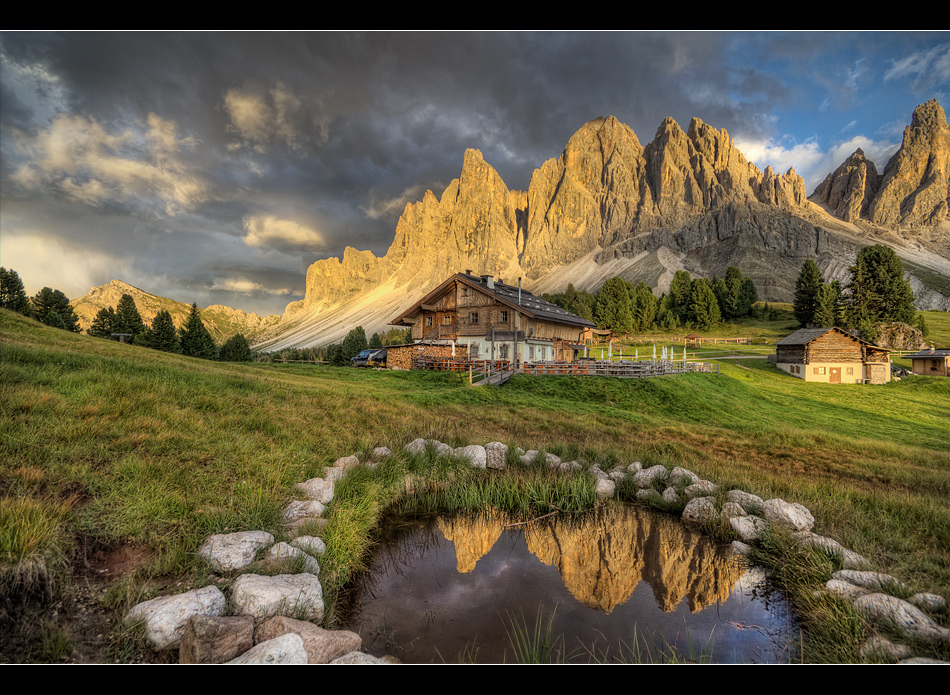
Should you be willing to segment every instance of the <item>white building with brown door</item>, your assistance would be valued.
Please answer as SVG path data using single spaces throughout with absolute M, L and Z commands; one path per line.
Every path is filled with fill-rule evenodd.
M 780 369 L 808 382 L 839 383 L 863 383 L 880 384 L 890 382 L 890 351 L 862 340 L 836 327 L 828 328 L 802 329 L 776 342 L 775 364 Z

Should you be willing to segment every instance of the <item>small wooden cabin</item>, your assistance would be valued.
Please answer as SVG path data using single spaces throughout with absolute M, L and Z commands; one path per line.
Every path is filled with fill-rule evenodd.
M 506 284 L 490 275 L 472 275 L 469 271 L 453 275 L 389 323 L 395 326 L 410 327 L 412 339 L 417 343 L 451 345 L 472 360 L 509 360 L 515 363 L 539 361 L 574 361 L 582 349 L 585 329 L 594 327 L 593 323 L 536 296 L 520 287 Z
M 862 340 L 836 327 L 800 330 L 776 342 L 775 364 L 778 368 L 806 381 L 829 383 L 863 383 L 880 384 L 890 382 L 890 351 Z
M 912 361 L 912 370 L 915 374 L 925 376 L 950 376 L 950 349 L 935 349 L 933 347 L 905 356 Z

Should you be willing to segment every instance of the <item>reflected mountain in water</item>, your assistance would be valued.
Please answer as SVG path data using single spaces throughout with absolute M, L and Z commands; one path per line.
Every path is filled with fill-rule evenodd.
M 568 591 L 581 604 L 608 614 L 627 601 L 641 580 L 650 587 L 661 610 L 672 612 L 685 597 L 691 613 L 725 600 L 745 569 L 742 563 L 721 553 L 711 541 L 672 518 L 625 506 L 610 506 L 597 513 L 574 517 L 561 516 L 549 521 L 527 524 L 523 528 L 528 550 L 545 564 L 557 568 Z M 510 521 L 499 512 L 488 512 L 472 517 L 439 518 L 438 525 L 446 539 L 454 543 L 459 573 L 474 571 L 477 562 L 491 550 Z

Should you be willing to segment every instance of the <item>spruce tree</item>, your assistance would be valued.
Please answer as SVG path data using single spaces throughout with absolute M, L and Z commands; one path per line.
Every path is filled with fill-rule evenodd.
M 158 312 L 154 318 L 151 327 L 146 330 L 141 339 L 141 344 L 156 350 L 175 353 L 181 353 L 179 337 L 170 313 L 163 309 Z
M 807 327 L 815 323 L 815 315 L 818 309 L 819 297 L 824 282 L 819 269 L 813 260 L 809 259 L 805 261 L 796 283 L 793 312 L 801 327 Z
M 115 321 L 116 328 L 115 332 L 128 333 L 132 334 L 132 339 L 128 342 L 136 342 L 145 331 L 146 327 L 136 306 L 134 299 L 131 294 L 123 294 L 115 310 L 116 322 Z
M 236 334 L 227 340 L 222 347 L 219 356 L 220 361 L 230 361 L 234 362 L 241 361 L 249 361 L 253 358 L 248 341 L 243 334 Z
M 111 307 L 100 309 L 87 332 L 89 336 L 111 339 L 115 323 L 115 310 Z
M 913 325 L 916 319 L 916 311 L 913 292 L 909 284 L 904 278 L 904 270 L 900 260 L 892 248 L 882 245 L 876 245 L 863 248 L 859 253 L 855 265 L 850 268 L 852 279 L 848 287 L 850 291 L 848 315 L 850 324 L 858 328 L 859 321 L 874 324 L 885 322 L 901 322 Z
M 696 326 L 703 330 L 708 330 L 713 326 L 721 322 L 721 313 L 711 284 L 706 278 L 700 278 L 692 282 L 689 307 L 689 316 Z
M 25 291 L 23 283 L 16 271 L 0 267 L 0 307 L 8 309 L 27 316 L 32 316 L 33 312 L 29 299 Z
M 189 317 L 185 324 L 179 331 L 179 336 L 182 355 L 212 360 L 217 358 L 217 349 L 214 340 L 202 322 L 196 303 L 193 303 Z
M 358 354 L 368 346 L 364 330 L 362 326 L 358 326 L 350 331 L 345 338 L 342 344 L 342 353 L 343 359 L 347 362 Z
M 619 277 L 614 277 L 607 280 L 601 288 L 597 296 L 597 323 L 604 328 L 608 328 L 619 334 L 632 332 L 634 328 L 631 307 L 628 283 Z
M 78 317 L 75 313 L 67 298 L 62 291 L 45 287 L 32 298 L 32 307 L 34 316 L 43 323 L 50 326 L 76 332 L 81 330 Z

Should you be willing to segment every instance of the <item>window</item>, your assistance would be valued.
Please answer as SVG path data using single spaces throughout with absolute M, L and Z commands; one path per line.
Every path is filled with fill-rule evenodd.
M 473 359 L 477 358 L 479 354 L 479 343 L 470 343 L 469 346 L 469 358 Z
M 535 358 L 535 348 L 533 345 L 528 347 L 528 359 L 530 360 L 534 360 Z
M 846 367 L 846 375 L 853 376 L 854 372 L 854 368 L 852 367 Z
M 471 312 L 470 317 L 470 323 L 473 324 L 478 324 L 479 322 L 479 316 L 478 312 Z
M 499 359 L 508 359 L 509 348 L 508 344 L 502 344 L 499 348 Z
M 461 290 L 461 296 L 463 297 L 467 297 L 468 295 L 468 288 L 466 287 L 462 287 Z
M 443 318 L 443 325 L 447 326 L 451 324 L 452 320 L 450 315 L 445 315 Z
M 503 323 L 507 323 L 508 321 L 508 311 L 503 309 L 500 313 L 500 322 Z
M 813 374 L 816 375 L 825 375 L 826 371 L 826 367 L 814 367 L 813 370 Z
M 433 317 L 431 316 L 426 316 L 425 319 L 425 323 L 426 327 L 431 327 L 433 324 Z
M 539 347 L 538 349 L 539 355 L 539 359 L 542 360 L 542 361 L 546 359 L 546 348 L 544 347 Z

